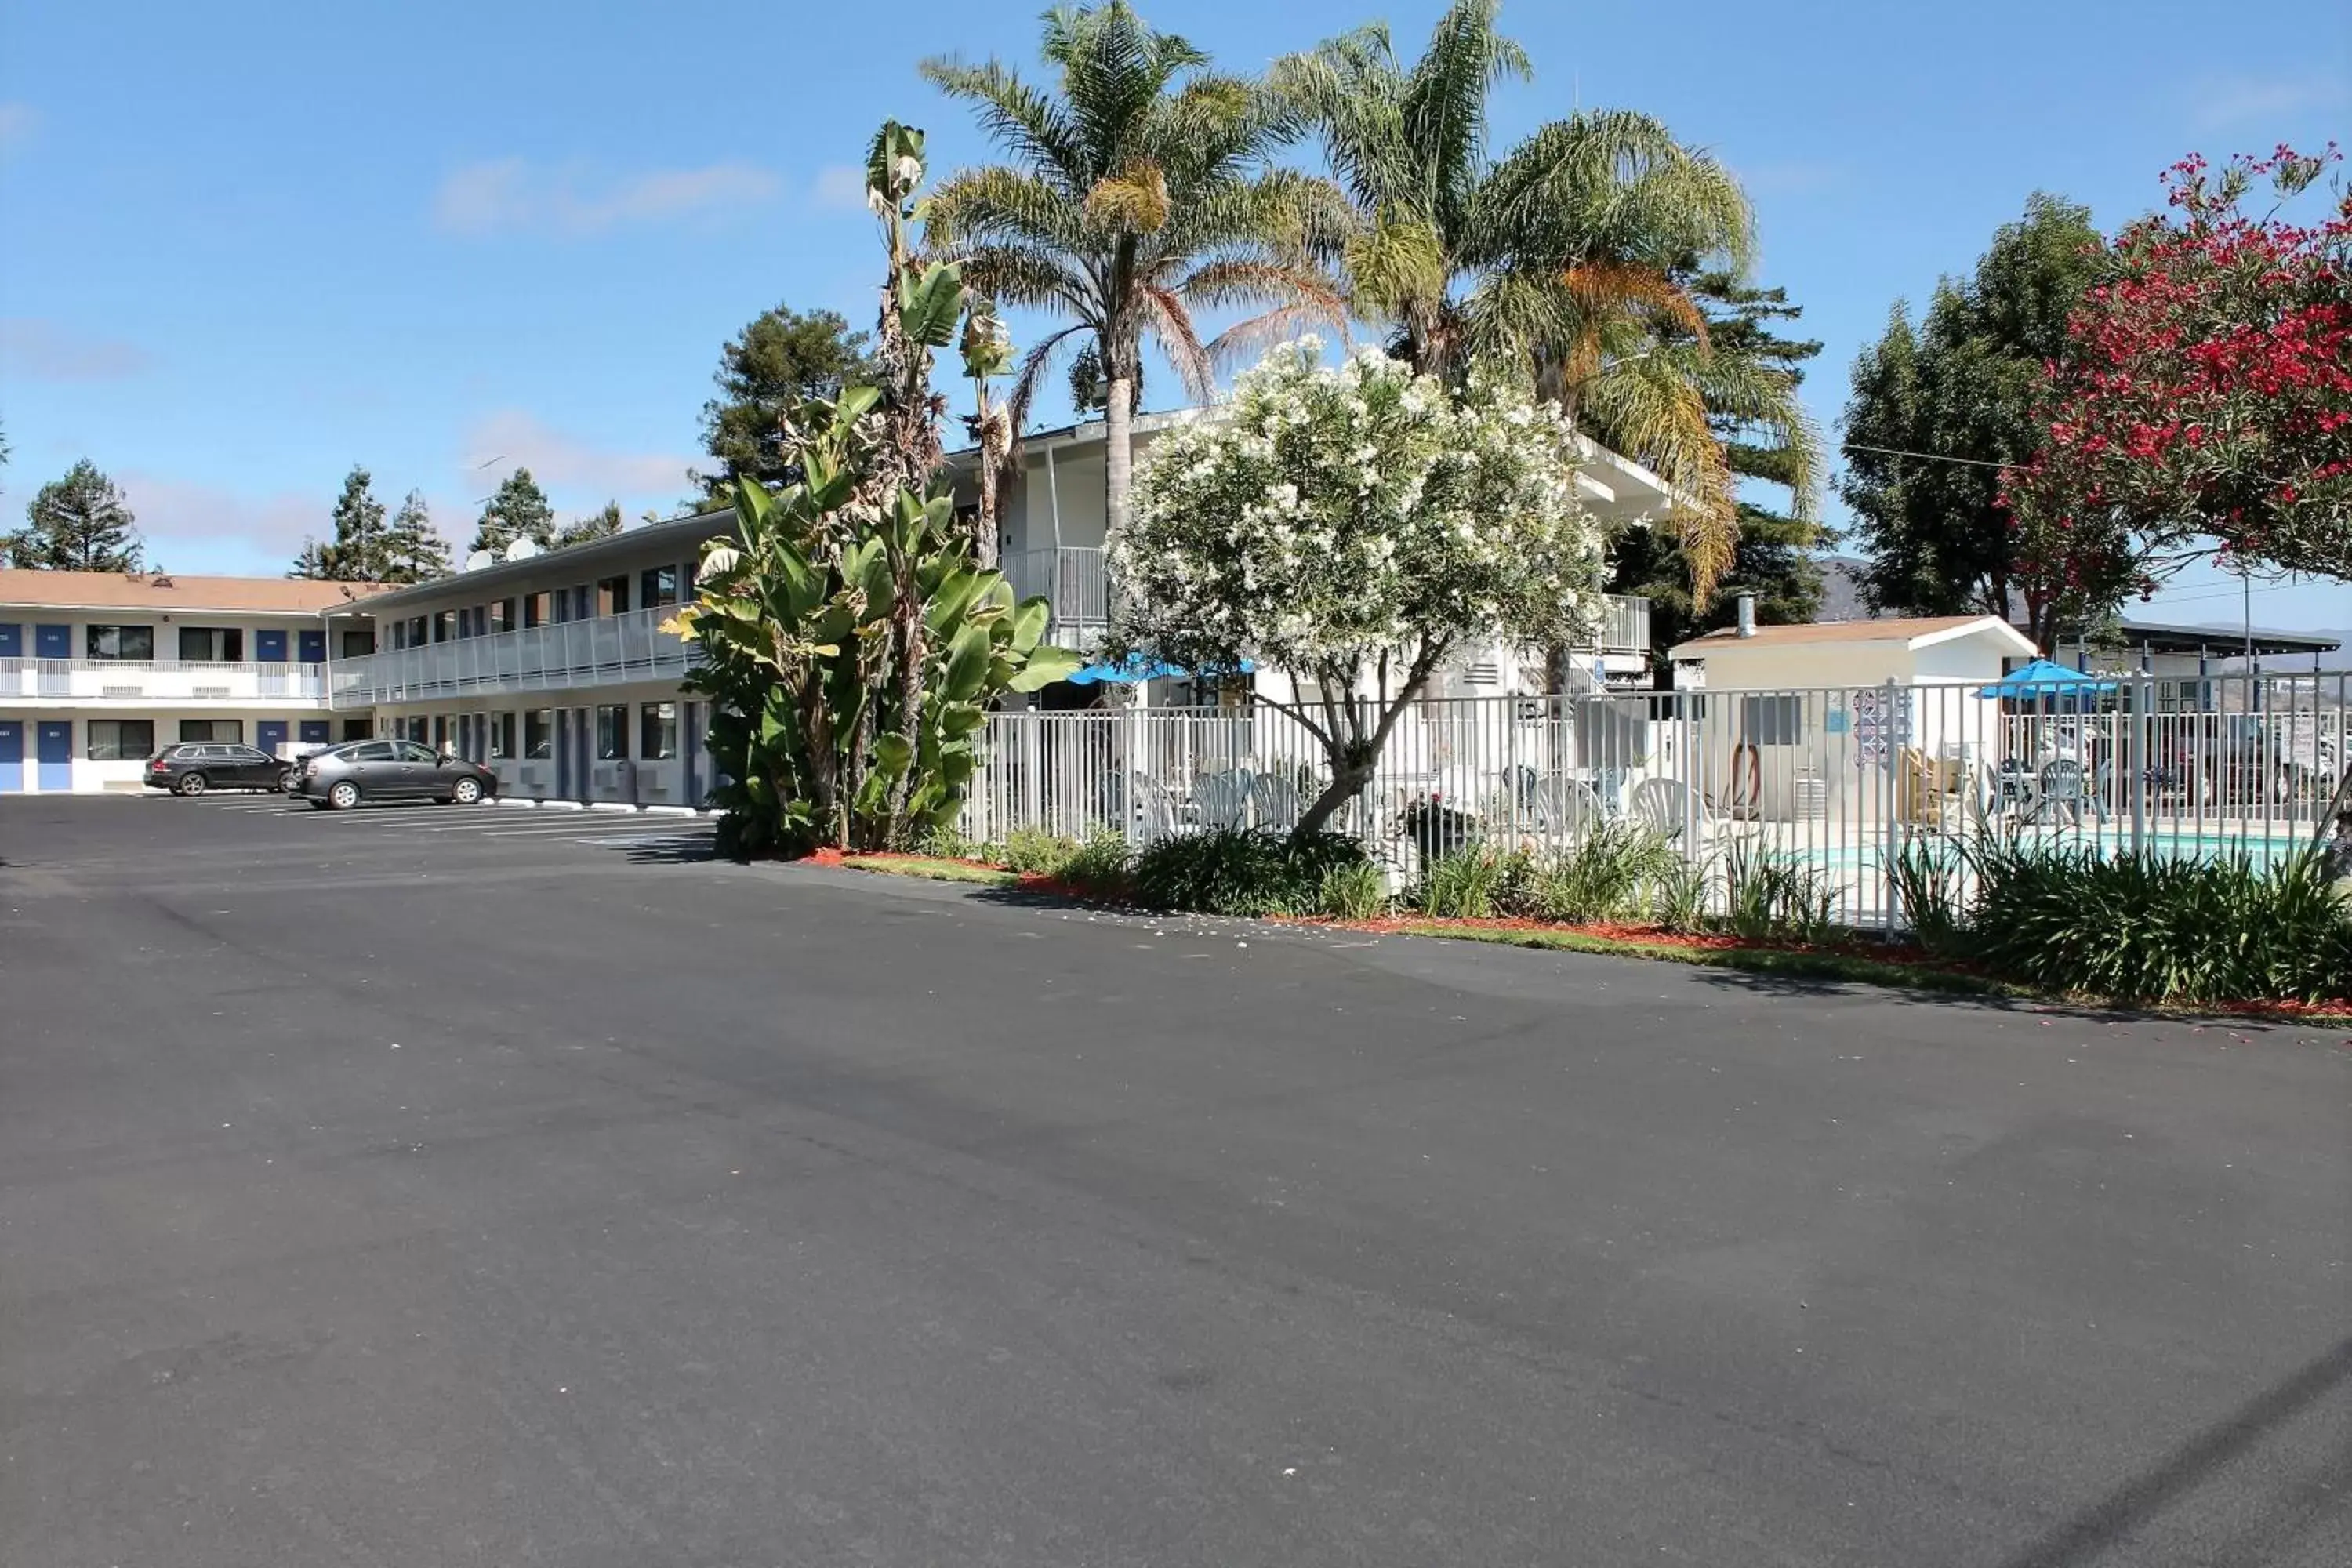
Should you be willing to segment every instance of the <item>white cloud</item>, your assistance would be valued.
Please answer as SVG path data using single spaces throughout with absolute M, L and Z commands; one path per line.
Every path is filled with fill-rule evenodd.
M 9 153 L 28 143 L 39 127 L 42 117 L 38 110 L 26 102 L 0 102 L 0 154 Z
M 625 512 L 634 517 L 638 503 L 669 503 L 686 489 L 691 457 L 663 453 L 628 453 L 596 447 L 555 430 L 527 412 L 510 409 L 496 411 L 476 421 L 466 433 L 467 451 L 501 459 L 478 480 L 486 494 L 501 476 L 518 467 L 528 468 L 544 490 L 569 492 L 570 504 L 557 497 L 558 512 L 593 509 L 608 499 L 621 500 Z
M 40 317 L 0 317 L 0 363 L 26 379 L 53 382 L 116 380 L 136 375 L 147 367 L 150 356 L 134 345 L 121 341 L 81 336 Z
M 1743 187 L 1751 196 L 1809 195 L 1827 190 L 1844 183 L 1848 170 L 1835 163 L 1801 160 L 1761 163 L 1738 173 Z
M 821 208 L 844 211 L 866 211 L 866 172 L 862 167 L 846 164 L 830 164 L 820 169 L 814 184 L 812 196 L 813 203 Z
M 781 184 L 772 172 L 740 162 L 597 180 L 577 166 L 540 170 L 520 157 L 468 164 L 446 176 L 436 196 L 436 223 L 445 231 L 469 236 L 524 232 L 575 237 L 598 234 L 625 224 L 663 221 L 775 197 Z
M 260 496 L 136 471 L 115 476 L 147 542 L 148 559 L 183 572 L 282 572 L 299 551 L 306 535 L 331 535 L 334 487 L 314 496 L 284 491 Z
M 2269 130 L 2284 120 L 2307 111 L 2331 110 L 2346 104 L 2348 96 L 2345 82 L 2330 75 L 2262 77 L 2242 74 L 2205 79 L 2195 89 L 2191 104 L 2192 118 L 2200 130 L 2215 131 L 2243 124 L 2261 124 Z

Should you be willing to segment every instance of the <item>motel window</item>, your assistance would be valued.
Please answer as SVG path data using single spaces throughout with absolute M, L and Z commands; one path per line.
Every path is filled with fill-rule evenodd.
M 675 565 L 662 565 L 647 569 L 642 573 L 640 580 L 640 600 L 642 606 L 649 608 L 677 603 L 678 598 L 678 573 Z
M 436 643 L 448 642 L 456 634 L 457 614 L 453 609 L 434 613 L 431 618 L 431 640 Z
M 87 721 L 87 759 L 93 761 L 115 761 L 143 760 L 155 752 L 154 725 L 150 720 L 91 720 Z
M 515 757 L 516 728 L 516 714 L 509 711 L 489 715 L 489 755 L 492 760 L 506 760 Z
M 372 632 L 364 629 L 344 629 L 340 634 L 340 658 L 352 658 L 369 656 L 374 652 L 374 638 Z
M 489 607 L 489 621 L 488 629 L 492 634 L 503 633 L 515 628 L 518 624 L 519 601 L 513 598 L 507 598 L 493 603 Z
M 372 721 L 365 718 L 342 720 L 342 742 L 362 741 L 370 736 L 372 729 Z
M 520 603 L 520 625 L 526 628 L 537 627 L 549 622 L 549 595 L 543 591 L 522 596 Z
M 596 585 L 597 602 L 596 614 L 600 616 L 615 616 L 627 613 L 630 608 L 630 581 L 625 574 L 598 581 Z
M 243 739 L 243 721 L 217 719 L 183 719 L 178 724 L 178 738 L 181 742 L 222 742 L 242 744 Z
M 450 742 L 449 718 L 446 715 L 435 715 L 431 721 L 431 742 L 436 753 Z
M 597 755 L 600 760 L 626 760 L 628 756 L 627 727 L 629 710 L 625 705 L 604 705 L 595 709 Z
M 523 717 L 523 755 L 530 759 L 543 759 L 551 756 L 553 710 L 550 709 L 525 710 Z
M 178 629 L 178 658 L 191 662 L 236 662 L 243 658 L 243 631 L 239 628 L 193 626 L 183 626 Z
M 673 701 L 644 704 L 641 710 L 640 760 L 661 761 L 674 759 L 677 753 L 677 704 Z
M 1804 700 L 1797 695 L 1743 696 L 1741 702 L 1739 739 L 1749 744 L 1784 746 L 1799 744 L 1802 737 Z
M 153 628 L 143 626 L 91 625 L 86 627 L 86 655 L 89 659 L 113 661 L 133 660 L 145 661 L 153 659 Z

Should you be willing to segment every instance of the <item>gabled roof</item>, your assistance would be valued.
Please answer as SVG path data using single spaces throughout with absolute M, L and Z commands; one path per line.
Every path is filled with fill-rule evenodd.
M 1912 651 L 1958 638 L 1987 632 L 2011 645 L 2018 655 L 2032 656 L 2036 650 L 2030 638 L 1995 616 L 1958 616 L 1761 626 L 1748 637 L 1740 637 L 1736 627 L 1720 628 L 1679 645 L 1670 651 L 1673 657 L 1703 657 L 1729 648 L 1759 648 L 1820 645 L 1900 643 Z
M 119 574 L 0 568 L 0 607 L 17 606 L 40 609 L 128 611 L 163 613 L 186 611 L 280 614 L 312 614 L 343 607 L 386 591 L 383 584 L 264 577 L 208 576 L 157 573 Z

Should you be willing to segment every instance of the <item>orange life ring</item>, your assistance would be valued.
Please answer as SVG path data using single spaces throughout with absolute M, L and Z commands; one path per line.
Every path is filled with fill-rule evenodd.
M 1734 746 L 1732 756 L 1729 810 L 1735 816 L 1747 820 L 1755 817 L 1760 810 L 1760 752 L 1755 742 L 1740 742 Z M 1745 762 L 1744 775 L 1741 765 Z

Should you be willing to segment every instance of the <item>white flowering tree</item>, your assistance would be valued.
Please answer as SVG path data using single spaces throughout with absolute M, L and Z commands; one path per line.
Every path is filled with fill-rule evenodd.
M 1228 417 L 1165 432 L 1139 468 L 1132 520 L 1108 541 L 1109 566 L 1121 588 L 1112 627 L 1113 650 L 1201 670 L 1235 669 L 1244 659 L 1290 674 L 1298 695 L 1288 702 L 1260 695 L 1315 733 L 1328 758 L 1328 782 L 1297 824 L 1301 835 L 1319 828 L 1370 780 L 1391 730 L 1448 655 L 1465 645 L 1498 641 L 1535 650 L 1589 630 L 1601 603 L 1602 531 L 1576 497 L 1574 438 L 1549 407 L 1534 405 L 1517 389 L 1477 377 L 1461 396 L 1372 349 L 1328 369 L 1312 338 L 1280 347 L 1237 382 Z

